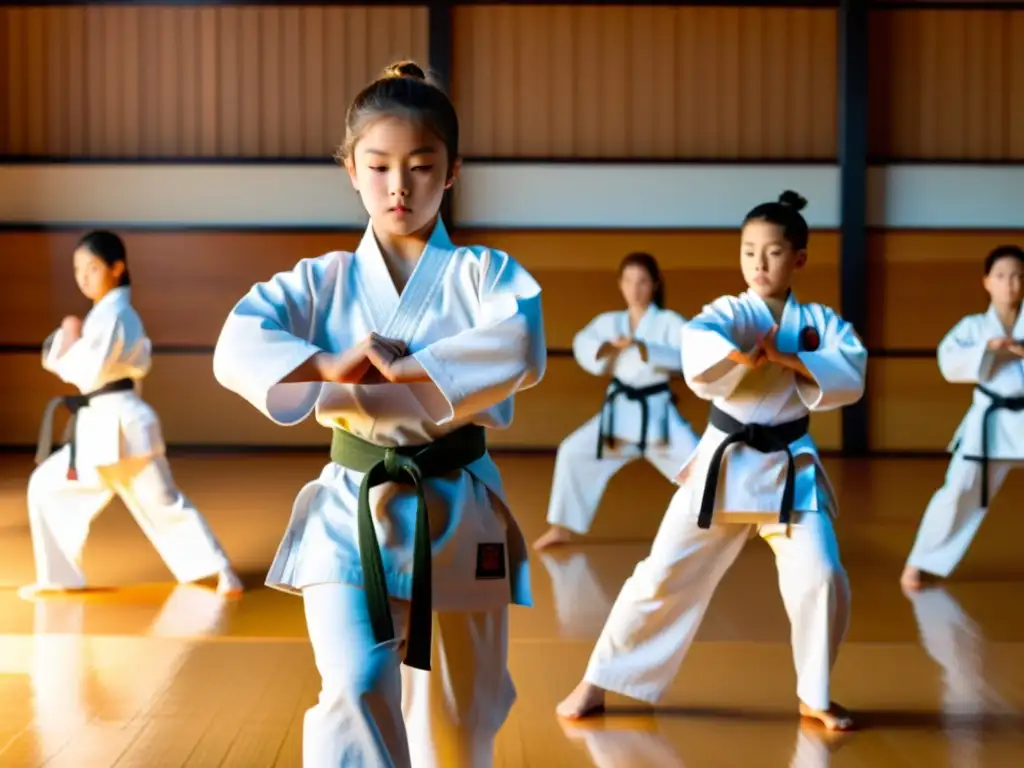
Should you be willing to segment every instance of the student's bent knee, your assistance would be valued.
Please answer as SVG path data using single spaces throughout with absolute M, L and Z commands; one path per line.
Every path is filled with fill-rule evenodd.
M 396 684 L 400 675 L 398 650 L 402 641 L 394 640 L 373 647 L 368 652 L 329 662 L 318 658 L 317 666 L 321 676 L 320 704 L 331 709 L 357 707 L 361 706 L 366 700 L 385 695 L 389 685 Z
M 140 503 L 147 506 L 168 507 L 173 507 L 183 503 L 183 497 L 175 483 L 165 460 L 161 457 L 158 459 L 146 461 L 133 479 L 133 490 Z
M 670 564 L 650 556 L 637 563 L 632 574 L 627 580 L 630 591 L 635 599 L 646 600 L 655 599 L 669 591 L 678 591 L 684 588 L 687 580 L 685 571 L 681 573 Z
M 848 576 L 844 568 L 838 559 L 823 558 L 812 572 L 808 576 L 806 582 L 808 589 L 817 590 L 826 590 L 834 592 L 845 592 L 848 588 Z

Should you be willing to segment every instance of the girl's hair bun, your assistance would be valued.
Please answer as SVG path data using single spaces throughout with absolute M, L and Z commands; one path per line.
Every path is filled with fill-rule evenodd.
M 778 202 L 792 208 L 796 211 L 801 211 L 807 204 L 807 200 L 795 191 L 790 190 L 786 190 L 778 197 Z
M 415 62 L 410 60 L 402 60 L 389 65 L 382 71 L 382 79 L 399 78 L 406 77 L 425 81 L 427 78 L 425 71 Z

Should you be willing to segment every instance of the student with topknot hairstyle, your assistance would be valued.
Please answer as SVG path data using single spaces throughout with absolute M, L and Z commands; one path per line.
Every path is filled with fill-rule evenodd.
M 484 430 L 509 427 L 515 394 L 540 382 L 546 363 L 540 287 L 510 255 L 481 245 L 454 246 L 439 215 L 443 196 L 458 176 L 458 117 L 448 97 L 412 62 L 400 62 L 364 88 L 349 106 L 340 158 L 370 217 L 355 253 L 338 251 L 307 260 L 254 286 L 229 314 L 215 349 L 216 379 L 279 425 L 293 426 L 312 414 L 333 436 L 329 463 L 296 497 L 290 522 L 266 581 L 273 587 L 301 595 L 321 686 L 319 702 L 306 713 L 303 737 L 304 765 L 310 768 L 348 766 L 482 768 L 492 765 L 494 740 L 516 697 L 507 666 L 509 604 L 530 604 L 525 542 L 507 504 L 499 471 L 487 451 Z
M 776 201 L 757 205 L 744 219 L 740 243 L 740 267 L 749 290 L 737 296 L 723 296 L 708 305 L 682 329 L 682 375 L 696 396 L 711 401 L 710 420 L 699 444 L 676 478 L 680 484 L 648 554 L 624 585 L 593 652 L 582 682 L 557 708 L 559 716 L 576 719 L 604 710 L 606 690 L 654 703 L 659 700 L 676 674 L 717 586 L 750 537 L 757 534 L 774 549 L 782 598 L 791 623 L 800 713 L 838 731 L 852 727 L 852 717 L 831 699 L 830 673 L 849 620 L 849 584 L 840 560 L 832 521 L 839 511 L 835 496 L 808 430 L 810 414 L 854 404 L 863 394 L 867 354 L 851 325 L 828 306 L 800 303 L 792 289 L 793 276 L 807 261 L 808 225 L 800 212 L 806 201 L 788 190 Z

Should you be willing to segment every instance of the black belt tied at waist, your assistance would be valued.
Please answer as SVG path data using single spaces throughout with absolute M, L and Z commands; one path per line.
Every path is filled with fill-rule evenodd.
M 729 446 L 740 443 L 762 453 L 785 452 L 788 458 L 788 464 L 779 519 L 780 524 L 789 524 L 795 496 L 795 463 L 789 445 L 807 434 L 809 425 L 809 416 L 776 425 L 744 424 L 713 405 L 709 414 L 709 424 L 728 434 L 712 456 L 705 484 L 698 520 L 698 528 L 710 529 L 721 467 L 725 451 Z
M 45 408 L 37 444 L 36 463 L 42 463 L 53 452 L 53 425 L 56 409 L 61 406 L 68 409 L 70 416 L 63 433 L 62 442 L 69 446 L 69 464 L 67 475 L 68 480 L 77 480 L 75 427 L 78 413 L 81 409 L 89 406 L 92 399 L 104 395 L 134 390 L 134 379 L 123 378 L 111 382 L 95 390 L 83 394 L 59 396 L 50 400 Z
M 669 383 L 665 382 L 641 388 L 636 388 L 625 384 L 617 378 L 613 378 L 608 386 L 602 406 L 596 456 L 601 460 L 605 443 L 615 448 L 614 420 L 615 402 L 620 396 L 625 396 L 629 400 L 640 403 L 642 424 L 639 446 L 642 455 L 646 449 L 647 445 L 649 408 L 647 399 L 663 392 L 672 392 Z M 663 429 L 663 438 L 665 443 L 669 443 L 669 428 L 667 414 Z M 674 395 L 670 399 L 670 404 L 675 402 Z
M 357 521 L 360 558 L 372 629 L 377 644 L 393 640 L 395 634 L 381 552 L 375 531 L 369 501 L 369 492 L 374 487 L 389 482 L 413 486 L 417 496 L 417 511 L 414 536 L 411 595 L 407 647 L 405 663 L 408 667 L 430 670 L 432 630 L 432 559 L 429 517 L 423 487 L 424 480 L 456 471 L 485 456 L 487 452 L 484 428 L 469 424 L 427 445 L 390 447 L 379 446 L 338 428 L 333 430 L 331 460 L 338 465 L 364 474 L 359 491 Z
M 980 385 L 976 385 L 976 389 L 988 397 L 990 402 L 983 415 L 982 428 L 982 445 L 980 461 L 982 473 L 981 478 L 981 508 L 987 508 L 989 501 L 989 476 L 988 472 L 991 417 L 999 410 L 1007 410 L 1015 412 L 1024 411 L 1024 396 L 1017 396 L 1009 397 L 999 395 Z

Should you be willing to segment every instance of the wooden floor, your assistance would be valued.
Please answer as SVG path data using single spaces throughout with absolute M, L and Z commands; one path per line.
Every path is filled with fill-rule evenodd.
M 498 766 L 636 768 L 769 768 L 1006 767 L 1024 765 L 1024 564 L 1020 548 L 1024 519 L 1019 513 L 1024 473 L 1011 478 L 957 577 L 945 587 L 907 598 L 896 581 L 921 511 L 945 469 L 943 460 L 836 461 L 827 462 L 844 506 L 838 534 L 853 588 L 853 622 L 834 674 L 835 698 L 860 714 L 863 730 L 836 741 L 798 722 L 787 626 L 767 546 L 753 540 L 723 583 L 667 700 L 655 712 L 614 697 L 610 714 L 583 727 L 566 728 L 553 716 L 554 705 L 576 683 L 617 590 L 647 546 L 670 494 L 670 487 L 645 464 L 628 468 L 614 480 L 590 540 L 533 561 L 535 608 L 513 610 L 510 664 L 520 698 L 498 740 Z M 301 714 L 314 701 L 318 683 L 305 637 L 300 600 L 261 587 L 298 487 L 319 471 L 322 457 L 280 456 L 174 458 L 177 481 L 203 510 L 252 589 L 240 601 L 224 602 L 203 586 L 177 587 L 118 501 L 98 520 L 86 554 L 86 570 L 100 589 L 83 596 L 27 603 L 16 598 L 15 587 L 31 580 L 32 566 L 23 495 L 32 460 L 26 456 L 0 458 L 0 766 L 143 767 L 300 766 Z M 499 456 L 515 511 L 530 539 L 542 533 L 552 457 Z

